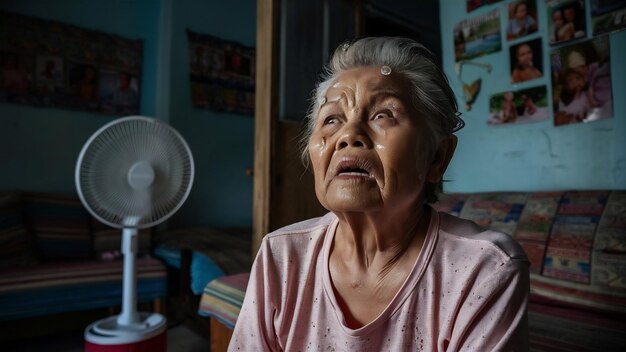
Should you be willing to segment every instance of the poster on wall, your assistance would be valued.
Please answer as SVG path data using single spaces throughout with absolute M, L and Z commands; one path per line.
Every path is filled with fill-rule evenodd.
M 537 32 L 538 28 L 536 0 L 520 0 L 509 3 L 508 8 L 508 23 L 506 32 L 507 40 L 514 40 L 528 35 Z
M 468 13 L 473 11 L 476 9 L 485 5 L 493 4 L 501 1 L 503 0 L 466 0 L 466 8 Z
M 551 56 L 553 101 L 554 113 L 554 122 L 555 126 L 585 122 L 590 122 L 611 117 L 613 116 L 613 110 L 609 36 L 602 36 L 593 39 L 552 50 Z
M 543 59 L 541 38 L 537 38 L 532 40 L 524 42 L 509 47 L 510 61 L 511 83 L 518 83 L 540 78 L 543 76 Z
M 217 111 L 232 112 L 250 115 L 254 115 L 255 67 L 255 48 L 244 46 L 238 43 L 228 41 L 206 34 L 195 33 L 188 30 L 187 34 L 189 46 L 191 94 L 192 98 L 192 106 L 200 108 L 209 108 Z
M 593 33 L 594 37 L 603 34 L 626 29 L 626 0 L 591 0 L 591 18 Z
M 549 114 L 547 90 L 546 86 L 540 86 L 536 87 L 515 91 L 508 91 L 492 95 L 489 102 L 490 116 L 487 122 L 491 125 L 512 124 L 519 124 L 545 121 L 549 118 Z
M 583 1 L 579 0 L 547 0 L 546 5 L 548 13 L 548 35 L 550 46 L 559 45 L 574 40 L 580 39 L 586 37 L 586 24 L 585 5 Z
M 496 9 L 483 15 L 478 16 L 462 21 L 455 25 L 453 30 L 454 36 L 455 60 L 456 62 L 490 54 L 501 50 L 500 11 Z
M 0 12 L 0 101 L 44 107 L 51 107 L 128 115 L 139 113 L 139 86 L 142 58 L 143 45 L 141 40 L 134 40 L 53 21 L 39 19 L 11 13 Z

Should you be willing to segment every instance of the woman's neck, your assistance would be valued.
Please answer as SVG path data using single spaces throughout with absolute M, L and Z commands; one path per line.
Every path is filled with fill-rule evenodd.
M 386 213 L 378 212 L 356 213 L 346 213 L 338 214 L 339 223 L 335 237 L 333 251 L 337 254 L 347 263 L 367 271 L 373 270 L 384 274 L 397 263 L 412 246 L 419 243 L 415 257 L 418 253 L 427 231 L 430 217 L 430 208 L 426 206 L 416 206 L 402 214 L 395 212 L 393 217 Z M 400 222 L 396 219 L 405 219 Z

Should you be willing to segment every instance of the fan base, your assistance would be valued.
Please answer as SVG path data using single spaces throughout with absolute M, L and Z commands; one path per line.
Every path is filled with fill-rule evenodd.
M 139 313 L 139 322 L 135 324 L 126 326 L 118 324 L 117 320 L 117 316 L 114 316 L 99 320 L 89 325 L 85 330 L 85 352 L 102 352 L 127 351 L 128 346 L 132 344 L 134 350 L 161 352 L 165 352 L 166 348 L 166 337 L 167 327 L 166 320 L 162 315 L 155 313 Z

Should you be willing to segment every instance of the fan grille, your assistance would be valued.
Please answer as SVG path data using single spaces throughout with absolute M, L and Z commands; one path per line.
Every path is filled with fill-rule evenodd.
M 156 120 L 143 117 L 130 117 L 116 120 L 97 131 L 85 145 L 77 162 L 76 179 L 78 192 L 88 210 L 102 222 L 115 227 L 134 227 L 141 228 L 153 226 L 163 221 L 176 212 L 188 196 L 193 180 L 193 160 L 190 150 L 183 138 L 170 126 Z M 128 172 L 133 165 L 139 161 L 148 162 L 154 171 L 154 180 L 148 189 L 138 190 L 132 187 L 128 180 Z

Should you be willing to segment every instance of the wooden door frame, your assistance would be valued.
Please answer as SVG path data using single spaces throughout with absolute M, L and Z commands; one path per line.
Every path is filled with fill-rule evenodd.
M 273 127 L 277 110 L 277 88 L 278 80 L 277 69 L 279 0 L 257 0 L 256 70 L 255 107 L 255 136 L 253 198 L 252 257 L 255 257 L 264 235 L 268 233 L 270 229 L 271 173 L 271 161 L 273 137 Z

